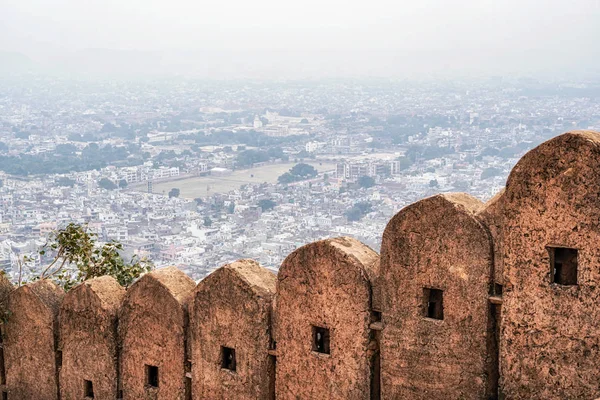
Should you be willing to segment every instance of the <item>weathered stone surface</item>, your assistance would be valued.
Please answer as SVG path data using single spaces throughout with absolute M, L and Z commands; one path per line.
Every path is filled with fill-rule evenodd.
M 274 360 L 268 353 L 270 342 L 271 302 L 276 288 L 276 275 L 251 260 L 241 260 L 219 268 L 199 283 L 195 291 L 193 310 L 191 314 L 192 343 L 193 399 L 247 400 L 272 398 L 274 378 Z M 223 367 L 223 347 L 235 350 L 235 371 Z
M 195 285 L 194 281 L 175 267 L 168 267 L 147 274 L 131 286 L 124 299 L 119 318 L 119 335 L 122 347 L 121 360 L 121 371 L 123 399 L 128 400 L 157 399 L 172 400 L 183 400 L 185 396 L 185 333 L 187 322 L 187 305 Z M 153 375 L 157 378 L 157 385 L 153 384 Z
M 8 399 L 26 399 L 53 400 L 58 399 L 57 348 L 58 336 L 58 314 L 61 301 L 64 295 L 64 291 L 49 280 L 42 280 L 18 288 L 11 292 L 8 298 L 9 317 L 5 327 L 4 349 Z
M 61 400 L 79 400 L 90 394 L 90 389 L 96 399 L 115 399 L 118 395 L 118 363 L 117 314 L 122 300 L 125 295 L 125 291 L 114 278 L 106 276 L 89 280 L 77 286 L 67 293 L 62 304 L 60 314 L 60 347 L 62 351 L 62 365 L 60 376 Z
M 507 399 L 588 399 L 600 396 L 600 191 L 600 133 L 578 131 L 562 135 L 542 144 L 525 155 L 511 172 L 507 184 L 504 209 L 504 273 L 505 283 L 501 338 L 501 384 Z M 548 246 L 578 249 L 577 261 L 578 265 L 577 285 L 567 286 L 551 283 L 551 270 Z
M 286 258 L 278 273 L 276 304 L 276 323 L 277 361 L 276 394 L 278 399 L 330 399 L 350 400 L 370 398 L 372 349 L 368 345 L 374 345 L 369 327 L 371 320 L 371 283 L 379 273 L 375 269 L 378 256 L 376 252 L 354 239 L 344 237 L 320 241 L 301 247 Z M 330 354 L 318 353 L 313 346 L 314 338 L 313 327 L 329 329 L 330 339 Z
M 493 396 L 494 353 L 492 321 L 488 300 L 488 293 L 492 280 L 492 242 L 489 232 L 475 216 L 483 205 L 479 200 L 464 194 L 446 194 L 428 198 L 404 208 L 388 223 L 383 236 L 381 255 L 381 278 L 384 328 L 381 341 L 382 399 L 486 399 Z M 443 314 L 438 315 L 434 306 L 439 300 L 431 289 L 442 290 Z M 430 311 L 428 294 L 433 296 Z M 444 319 L 435 319 L 426 317 L 431 310 L 431 316 Z

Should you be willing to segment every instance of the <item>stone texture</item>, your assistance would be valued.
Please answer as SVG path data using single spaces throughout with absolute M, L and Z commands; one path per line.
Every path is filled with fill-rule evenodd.
M 299 248 L 286 258 L 278 273 L 276 304 L 276 323 L 277 361 L 276 394 L 278 399 L 344 400 L 369 399 L 371 387 L 372 333 L 369 328 L 371 320 L 371 283 L 379 273 L 375 269 L 378 256 L 376 252 L 354 239 L 344 237 L 335 239 L 319 241 Z M 330 332 L 330 354 L 324 354 L 313 351 L 313 326 L 328 328 Z
M 103 399 L 116 399 L 118 394 L 118 352 L 117 329 L 117 315 L 122 300 L 125 295 L 125 291 L 114 278 L 106 276 L 86 281 L 69 291 L 63 301 L 60 313 L 60 347 L 62 351 L 62 366 L 60 374 L 61 400 L 78 400 L 84 398 L 85 392 L 85 380 L 92 382 L 94 398 Z
M 119 318 L 119 335 L 122 347 L 121 358 L 121 370 L 123 399 L 128 400 L 156 399 L 173 400 L 185 400 L 185 340 L 187 321 L 187 305 L 196 283 L 181 271 L 174 267 L 168 267 L 146 274 L 131 286 L 124 299 Z M 148 386 L 146 365 L 158 368 L 158 388 Z
M 476 217 L 483 205 L 479 200 L 465 194 L 445 194 L 424 199 L 401 210 L 388 224 L 383 235 L 381 254 L 381 284 L 384 328 L 381 341 L 382 399 L 482 399 L 493 398 L 495 390 L 494 370 L 495 352 L 493 326 L 488 297 L 493 274 L 492 252 L 493 248 L 491 237 L 486 228 Z M 443 319 L 427 318 L 428 301 L 425 289 L 443 290 Z
M 504 273 L 505 283 L 501 338 L 501 367 L 503 391 L 507 399 L 592 399 L 600 395 L 600 277 L 600 133 L 578 131 L 562 135 L 542 144 L 525 155 L 513 169 L 507 182 L 504 210 Z M 578 286 L 565 286 L 551 283 L 550 260 L 547 246 L 578 248 Z
M 268 353 L 270 342 L 271 302 L 276 288 L 276 275 L 251 260 L 241 260 L 219 268 L 199 283 L 195 291 L 193 310 L 191 314 L 192 342 L 193 399 L 247 400 L 260 399 L 272 399 L 274 379 L 274 360 Z M 222 346 L 235 349 L 236 371 L 222 368 Z
M 8 395 L 8 399 L 21 399 L 54 400 L 58 399 L 57 343 L 58 315 L 61 300 L 64 295 L 64 291 L 49 280 L 42 280 L 21 287 L 11 292 L 8 298 L 9 317 L 5 327 L 4 349 Z

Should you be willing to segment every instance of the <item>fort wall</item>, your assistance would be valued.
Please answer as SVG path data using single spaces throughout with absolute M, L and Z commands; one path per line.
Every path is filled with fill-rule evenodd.
M 87 281 L 67 293 L 46 279 L 15 288 L 0 276 L 0 310 L 3 314 L 0 354 L 0 400 L 126 399 L 130 400 L 251 399 L 342 399 L 346 400 L 417 399 L 600 399 L 600 133 L 580 131 L 561 135 L 533 149 L 513 168 L 504 190 L 486 204 L 465 194 L 440 194 L 409 205 L 392 218 L 383 234 L 381 256 L 355 239 L 345 237 L 314 242 L 296 250 L 285 259 L 277 276 L 250 260 L 241 260 L 221 267 L 197 284 L 174 266 L 147 273 L 125 291 L 113 278 L 103 277 Z

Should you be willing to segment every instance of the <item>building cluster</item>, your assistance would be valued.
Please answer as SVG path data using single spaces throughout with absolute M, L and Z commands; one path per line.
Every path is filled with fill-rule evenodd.
M 34 277 L 50 258 L 37 253 L 49 234 L 70 222 L 85 223 L 105 241 L 116 240 L 123 242 L 127 256 L 136 254 L 150 258 L 158 266 L 177 265 L 196 280 L 203 277 L 217 266 L 248 255 L 275 271 L 292 249 L 313 241 L 342 234 L 351 236 L 378 250 L 381 244 L 380 231 L 399 209 L 421 198 L 439 192 L 466 191 L 485 201 L 502 188 L 509 171 L 526 151 L 546 139 L 573 127 L 600 127 L 600 104 L 593 98 L 560 93 L 563 84 L 504 81 L 407 84 L 387 83 L 322 83 L 306 88 L 290 84 L 249 84 L 222 88 L 219 84 L 176 80 L 159 87 L 152 82 L 76 83 L 47 78 L 0 86 L 0 169 L 11 170 L 0 175 L 0 264 L 14 279 L 20 260 L 27 256 L 26 278 Z M 255 170 L 309 161 L 319 171 L 315 178 L 287 184 L 277 183 L 277 174 L 260 182 L 252 179 Z M 176 195 L 191 177 L 231 183 L 225 190 L 210 183 L 193 195 Z M 555 87 L 557 95 L 540 95 L 536 85 Z M 250 150 L 262 157 L 243 164 L 239 159 Z M 115 157 L 106 160 L 98 154 L 108 148 Z M 60 173 L 37 167 L 61 165 Z M 273 208 L 258 205 L 267 199 L 276 204 Z M 23 169 L 9 168 L 24 161 Z M 234 173 L 246 170 L 243 178 Z
M 380 254 L 354 238 L 342 237 L 317 241 L 296 249 L 285 258 L 277 275 L 248 259 L 225 264 L 197 283 L 177 268 L 167 267 L 146 274 L 126 289 L 109 276 L 91 279 L 66 292 L 46 279 L 15 288 L 4 277 L 0 281 L 0 304 L 7 317 L 1 326 L 3 342 L 0 351 L 0 388 L 4 398 L 54 400 L 61 398 L 144 399 L 271 399 L 362 400 L 385 399 L 523 399 L 594 399 L 600 397 L 600 334 L 599 319 L 600 279 L 600 132 L 574 131 L 544 142 L 519 160 L 510 173 L 505 187 L 486 203 L 464 193 L 439 194 L 414 202 L 396 213 L 383 230 Z

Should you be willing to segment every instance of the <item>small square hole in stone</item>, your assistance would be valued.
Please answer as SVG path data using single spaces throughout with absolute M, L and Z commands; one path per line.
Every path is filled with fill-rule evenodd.
M 425 317 L 435 319 L 442 320 L 444 319 L 443 306 L 443 291 L 438 289 L 424 288 L 423 291 L 424 304 L 423 305 L 423 312 Z
M 330 333 L 329 329 L 323 327 L 313 326 L 312 329 L 313 342 L 312 346 L 312 350 L 319 353 L 330 354 Z
M 149 365 L 145 365 L 145 369 L 146 383 L 147 386 L 157 388 L 159 387 L 159 368 L 156 366 Z
M 94 392 L 93 385 L 92 381 L 86 380 L 84 380 L 84 389 L 85 399 L 93 399 L 94 397 Z
M 578 249 L 555 247 L 549 247 L 548 249 L 550 258 L 551 276 L 551 282 L 562 285 L 578 285 Z
M 221 366 L 224 370 L 225 369 L 233 371 L 236 371 L 236 354 L 235 349 L 223 346 L 221 348 L 221 355 L 222 359 L 221 362 Z

